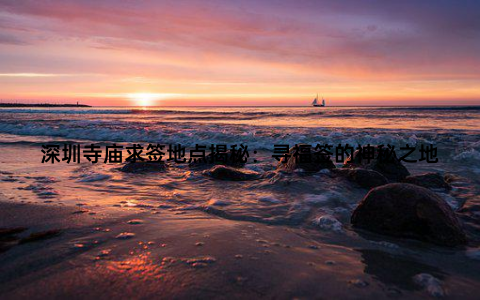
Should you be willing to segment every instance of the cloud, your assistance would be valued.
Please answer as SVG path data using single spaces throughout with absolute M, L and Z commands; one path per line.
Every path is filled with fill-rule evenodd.
M 356 86 L 359 81 L 462 81 L 480 80 L 480 5 L 477 1 L 430 0 L 422 1 L 339 0 L 335 1 L 311 0 L 222 1 L 218 0 L 152 1 L 85 1 L 3 0 L 0 4 L 0 44 L 7 45 L 0 52 L 0 58 L 4 64 L 4 73 L 73 74 L 94 73 L 111 74 L 116 81 L 125 78 L 144 78 L 130 83 L 137 85 L 169 80 L 195 82 L 290 83 L 294 85 L 341 82 L 347 90 L 349 85 Z

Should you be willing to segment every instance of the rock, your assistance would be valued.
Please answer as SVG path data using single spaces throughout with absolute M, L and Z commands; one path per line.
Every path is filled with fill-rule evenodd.
M 222 165 L 219 165 L 203 172 L 204 175 L 207 175 L 213 178 L 221 180 L 239 181 L 243 181 L 259 179 L 261 177 L 259 173 L 250 170 L 244 169 L 238 169 Z
M 343 176 L 349 180 L 356 183 L 362 187 L 367 188 L 372 188 L 387 184 L 388 182 L 385 176 L 378 172 L 373 170 L 360 168 L 356 169 L 338 169 L 334 170 L 334 174 L 338 175 Z
M 164 162 L 148 161 L 138 161 L 134 162 L 128 162 L 119 170 L 126 173 L 138 173 L 159 172 L 164 172 L 167 168 L 166 164 Z
M 443 176 L 442 177 L 439 173 L 435 173 L 431 172 L 433 173 L 427 173 L 419 175 L 414 175 L 406 177 L 403 181 L 404 182 L 413 184 L 427 188 L 434 189 L 450 190 L 452 188 L 450 184 L 446 182 Z
M 311 153 L 312 153 L 312 162 L 300 162 L 298 154 L 298 148 L 292 147 L 289 151 L 290 156 L 286 162 L 286 158 L 281 158 L 277 166 L 277 170 L 284 171 L 290 173 L 295 171 L 293 170 L 301 169 L 305 172 L 310 173 L 314 173 L 319 171 L 323 169 L 335 169 L 336 167 L 330 157 L 326 157 L 320 161 L 316 161 L 315 156 L 316 152 L 312 149 Z
M 391 160 L 383 159 L 378 159 L 379 147 L 375 147 L 375 158 L 369 161 L 363 158 L 360 154 L 359 150 L 356 150 L 351 157 L 347 158 L 344 163 L 344 168 L 361 168 L 373 170 L 378 172 L 385 176 L 389 181 L 397 182 L 402 180 L 410 174 L 406 167 L 396 158 L 392 158 Z
M 361 201 L 352 214 L 351 221 L 354 227 L 366 229 L 378 233 L 401 237 L 413 238 L 438 244 L 448 246 L 454 246 L 466 243 L 466 237 L 461 225 L 455 214 L 448 204 L 440 197 L 429 189 L 406 183 L 392 183 L 372 189 Z

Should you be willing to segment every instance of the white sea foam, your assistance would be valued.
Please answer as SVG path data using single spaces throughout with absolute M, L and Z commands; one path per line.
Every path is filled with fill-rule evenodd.
M 418 274 L 413 277 L 413 281 L 418 285 L 426 290 L 431 296 L 436 297 L 443 297 L 445 294 L 441 281 L 430 274 L 426 273 L 420 273 L 422 274 Z
M 313 225 L 323 230 L 337 232 L 343 232 L 342 224 L 334 217 L 330 215 L 323 215 L 319 217 L 318 217 L 313 220 Z

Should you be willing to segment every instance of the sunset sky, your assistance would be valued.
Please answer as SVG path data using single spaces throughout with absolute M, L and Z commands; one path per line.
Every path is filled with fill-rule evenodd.
M 327 98 L 329 105 L 451 105 L 480 104 L 480 1 L 421 1 L 295 0 L 289 1 L 251 0 L 113 1 L 86 0 L 78 1 L 42 1 L 0 0 L 0 99 L 31 102 L 76 102 L 95 105 L 308 105 L 317 92 Z

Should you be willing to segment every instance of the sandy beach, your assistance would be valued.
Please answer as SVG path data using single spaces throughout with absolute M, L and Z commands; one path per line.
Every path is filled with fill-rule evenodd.
M 447 249 L 426 247 L 420 244 L 408 250 L 392 247 L 382 239 L 377 243 L 362 238 L 353 245 L 346 239 L 316 233 L 312 239 L 312 232 L 285 227 L 224 220 L 200 213 L 178 214 L 165 211 L 153 215 L 150 209 L 131 209 L 100 217 L 78 214 L 75 207 L 49 207 L 26 204 L 15 204 L 2 201 L 1 227 L 27 227 L 25 234 L 53 229 L 61 229 L 61 235 L 47 239 L 15 246 L 0 256 L 2 268 L 0 293 L 3 299 L 16 299 L 26 297 L 34 299 L 59 298 L 90 299 L 122 298 L 222 298 L 226 295 L 237 298 L 333 298 L 354 299 L 370 297 L 392 297 L 425 298 L 425 293 L 413 283 L 411 278 L 419 272 L 428 272 L 440 278 L 450 297 L 472 299 L 478 290 L 478 265 L 460 254 Z M 135 233 L 133 237 L 126 239 L 114 238 L 123 232 Z M 128 224 L 132 220 L 138 220 L 138 224 Z

